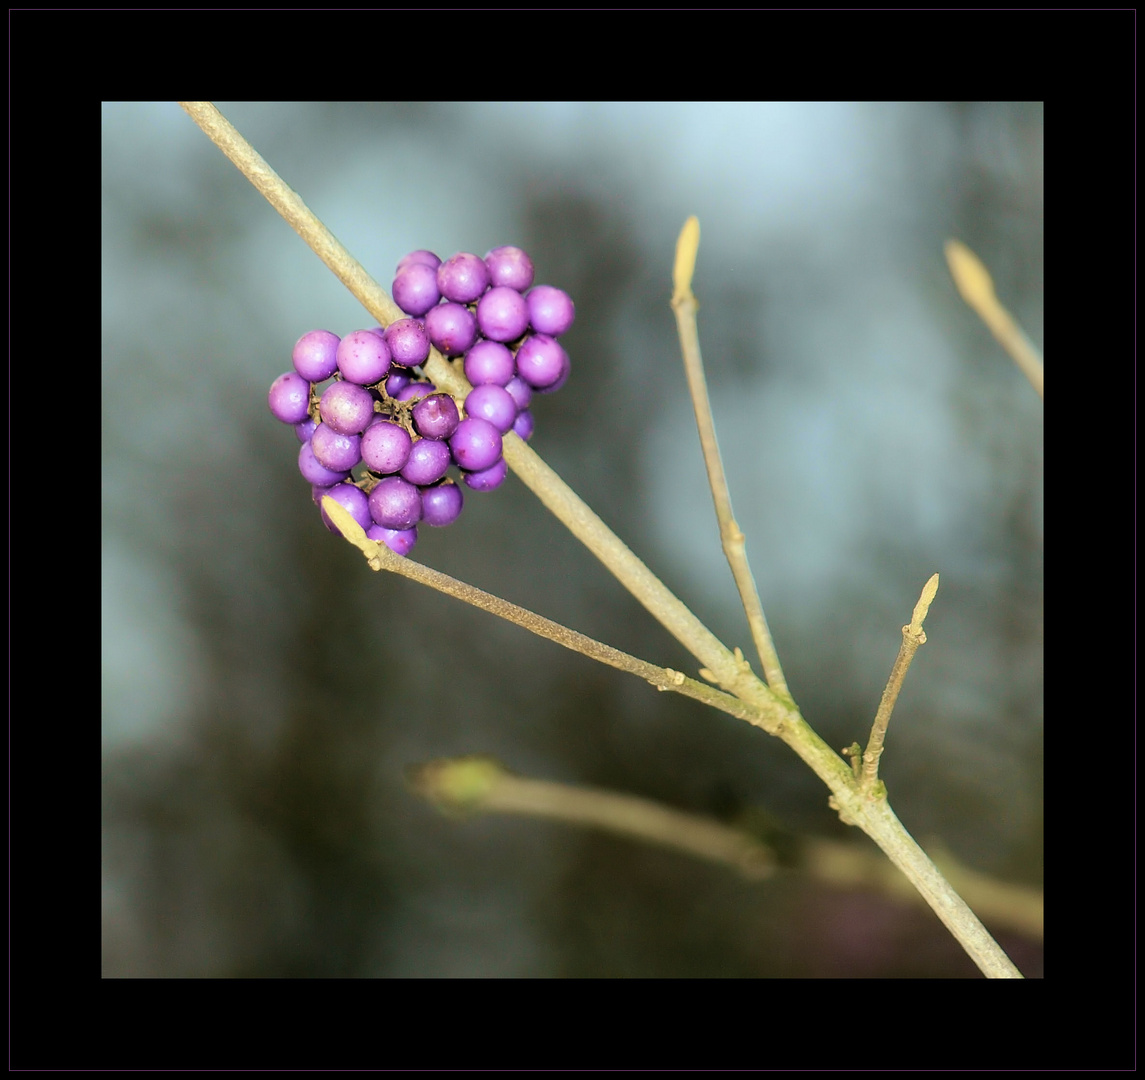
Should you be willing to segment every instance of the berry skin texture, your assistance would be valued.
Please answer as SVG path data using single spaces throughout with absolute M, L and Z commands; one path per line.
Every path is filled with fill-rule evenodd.
M 313 486 L 325 487 L 337 484 L 347 479 L 350 474 L 346 471 L 337 471 L 328 469 L 316 460 L 310 441 L 300 447 L 298 462 L 300 471 L 304 479 Z
M 463 482 L 473 490 L 482 491 L 493 490 L 501 485 L 507 476 L 508 466 L 502 457 L 490 467 L 480 471 L 463 473 Z
M 346 335 L 341 341 L 337 349 L 337 365 L 345 380 L 363 386 L 375 385 L 387 374 L 391 365 L 391 351 L 383 337 L 369 330 L 358 330 Z
M 330 377 L 337 368 L 336 351 L 340 340 L 337 335 L 325 330 L 315 330 L 304 334 L 293 347 L 292 360 L 295 370 L 304 378 L 313 383 L 319 383 Z
M 421 497 L 417 487 L 398 476 L 388 476 L 375 486 L 368 499 L 369 512 L 374 522 L 388 529 L 403 530 L 411 528 L 421 520 L 422 512 Z
M 428 266 L 435 270 L 441 265 L 441 259 L 434 253 L 425 249 L 420 249 L 403 257 L 397 266 L 395 273 L 401 273 L 407 266 L 420 263 Z
M 440 484 L 422 489 L 423 522 L 434 527 L 445 527 L 455 521 L 460 514 L 464 503 L 462 492 L 452 480 L 447 480 Z
M 451 452 L 447 443 L 443 441 L 422 438 L 414 442 L 408 459 L 400 472 L 401 477 L 407 481 L 420 487 L 432 484 L 443 478 L 452 461 Z
M 411 436 L 398 424 L 379 418 L 368 427 L 361 437 L 360 444 L 361 457 L 367 468 L 376 473 L 385 475 L 399 472 L 408 460 L 412 444 Z
M 354 435 L 361 434 L 372 420 L 374 413 L 374 399 L 364 387 L 348 382 L 340 381 L 332 384 L 324 392 L 319 403 L 319 410 L 322 421 L 341 434 Z
M 465 411 L 468 416 L 483 418 L 488 421 L 503 434 L 509 431 L 517 417 L 518 409 L 511 395 L 502 387 L 490 383 L 474 388 L 467 397 L 465 403 Z
M 430 341 L 423 324 L 414 318 L 396 320 L 385 330 L 384 335 L 391 352 L 393 362 L 402 366 L 410 367 L 421 364 L 429 357 Z
M 424 438 L 441 440 L 448 439 L 455 431 L 460 420 L 460 415 L 456 404 L 450 395 L 443 393 L 435 393 L 426 397 L 415 406 L 412 411 L 414 425 Z
M 440 299 L 435 268 L 416 263 L 407 266 L 398 273 L 393 282 L 391 293 L 395 303 L 407 314 L 413 316 L 422 316 L 437 304 Z
M 489 468 L 502 456 L 502 440 L 500 432 L 486 420 L 474 416 L 461 421 L 449 442 L 453 457 L 458 466 L 464 470 L 476 472 Z
M 274 379 L 268 394 L 268 404 L 272 413 L 278 420 L 292 425 L 304 422 L 308 417 L 310 383 L 302 376 L 296 372 L 287 372 Z
M 516 290 L 504 286 L 491 289 L 478 301 L 476 316 L 479 329 L 486 338 L 499 342 L 515 341 L 523 335 L 529 326 L 529 314 L 527 302 Z
M 484 261 L 477 256 L 469 253 L 458 253 L 448 259 L 436 269 L 438 291 L 448 300 L 463 304 L 471 303 L 481 297 L 490 284 L 489 271 Z
M 532 289 L 526 297 L 530 323 L 538 333 L 558 336 L 566 332 L 571 326 L 575 317 L 575 307 L 571 298 L 564 291 L 551 286 L 539 285 Z
M 360 452 L 360 438 L 355 435 L 345 435 L 337 433 L 326 424 L 319 424 L 311 440 L 311 446 L 316 460 L 327 469 L 347 472 L 355 467 L 361 459 Z
M 527 441 L 531 438 L 535 427 L 533 415 L 530 410 L 525 409 L 519 412 L 513 424 L 513 430 L 523 441 Z
M 427 312 L 425 320 L 425 328 L 434 346 L 447 356 L 459 355 L 467 351 L 473 344 L 477 336 L 477 320 L 468 308 L 458 303 L 445 303 L 436 306 Z
M 534 266 L 532 261 L 522 249 L 512 246 L 503 246 L 491 250 L 484 259 L 490 275 L 490 282 L 492 287 L 504 286 L 522 293 L 532 285 L 534 277 Z
M 515 364 L 512 352 L 504 345 L 494 341 L 479 341 L 465 354 L 464 369 L 466 377 L 473 386 L 493 384 L 504 386 L 515 376 Z
M 398 555 L 407 556 L 416 544 L 418 531 L 415 526 L 405 530 L 391 530 L 375 524 L 366 530 L 366 534 L 369 539 L 383 543 Z
M 563 347 L 551 336 L 538 332 L 526 339 L 516 353 L 516 364 L 519 377 L 537 391 L 552 387 L 567 377 L 570 369 L 570 361 Z

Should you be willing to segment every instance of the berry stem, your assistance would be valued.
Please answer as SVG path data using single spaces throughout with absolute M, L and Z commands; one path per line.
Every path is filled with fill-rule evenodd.
M 696 316 L 698 305 L 691 287 L 698 249 L 700 230 L 698 219 L 693 215 L 686 222 L 678 238 L 674 274 L 674 290 L 671 305 L 675 312 L 684 365 L 720 532 L 723 549 L 734 578 L 768 685 L 776 693 L 788 701 L 792 701 L 764 614 L 757 587 L 746 556 L 745 538 L 733 515 L 730 496 L 715 431 L 699 342 Z

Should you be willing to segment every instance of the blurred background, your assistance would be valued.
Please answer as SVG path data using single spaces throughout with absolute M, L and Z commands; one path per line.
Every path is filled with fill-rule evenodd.
M 300 334 L 319 327 L 343 334 L 375 323 L 175 103 L 102 105 L 102 972 L 108 977 L 975 977 L 978 972 L 930 912 L 874 894 L 830 889 L 795 872 L 752 883 L 724 868 L 559 823 L 493 816 L 449 821 L 406 789 L 405 768 L 438 757 L 482 752 L 520 774 L 629 792 L 781 837 L 869 841 L 838 823 L 821 782 L 782 744 L 739 721 L 601 666 L 404 579 L 371 573 L 357 552 L 325 530 L 297 468 L 298 440 L 267 411 L 266 394 Z M 833 747 L 864 741 L 920 587 L 936 569 L 942 584 L 893 719 L 882 769 L 896 812 L 915 837 L 1004 882 L 1042 886 L 1042 402 L 953 287 L 942 252 L 948 236 L 965 241 L 991 269 L 999 295 L 1038 347 L 1043 345 L 1043 110 L 1041 104 L 268 104 L 219 102 L 220 109 L 388 291 L 397 260 L 418 247 L 448 255 L 515 243 L 577 304 L 568 385 L 536 402 L 534 447 L 721 639 L 756 658 L 719 541 L 668 303 L 675 238 L 690 213 L 703 227 L 694 291 L 713 407 L 733 499 L 778 651 L 804 716 Z M 453 527 L 423 530 L 412 557 L 650 661 L 694 673 L 697 665 L 512 475 L 497 492 L 471 494 Z M 1041 975 L 1041 945 L 1003 931 L 998 939 L 1026 975 Z

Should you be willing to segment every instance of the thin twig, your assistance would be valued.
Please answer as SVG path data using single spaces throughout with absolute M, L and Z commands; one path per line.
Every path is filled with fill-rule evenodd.
M 939 583 L 939 573 L 934 573 L 925 585 L 912 614 L 911 623 L 902 627 L 902 644 L 883 693 L 863 759 L 861 785 L 864 792 L 870 794 L 875 792 L 878 773 L 878 763 L 883 751 L 886 732 L 889 720 L 906 674 L 917 650 L 927 639 L 922 624 L 935 597 Z
M 1013 317 L 997 298 L 991 276 L 982 262 L 967 246 L 952 238 L 945 243 L 945 253 L 952 276 L 963 299 L 979 316 L 1002 346 L 1006 349 L 1043 400 L 1043 361 L 1040 353 Z
M 745 538 L 733 515 L 730 496 L 714 427 L 698 336 L 696 317 L 698 305 L 691 287 L 700 236 L 699 220 L 692 215 L 686 222 L 678 238 L 674 271 L 674 290 L 671 305 L 675 312 L 686 374 L 724 551 L 735 581 L 767 682 L 773 691 L 790 701 L 790 695 L 763 611 L 757 587 L 746 556 Z
M 774 705 L 761 709 L 676 671 L 646 662 L 455 578 L 395 553 L 384 544 L 370 540 L 348 511 L 328 495 L 322 500 L 322 508 L 347 540 L 361 551 L 374 571 L 386 570 L 416 581 L 515 624 L 571 650 L 643 679 L 661 691 L 672 691 L 699 701 L 751 723 L 772 734 L 777 734 L 784 723 L 784 710 Z
M 711 861 L 732 865 L 746 876 L 757 879 L 771 875 L 775 859 L 770 849 L 743 831 L 702 816 L 670 808 L 658 802 L 626 794 L 517 776 L 489 757 L 442 759 L 406 771 L 413 789 L 448 813 L 499 812 L 549 818 L 599 828 L 627 837 L 684 852 Z

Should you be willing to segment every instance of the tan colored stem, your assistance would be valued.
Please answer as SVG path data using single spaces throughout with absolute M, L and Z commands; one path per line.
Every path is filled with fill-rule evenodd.
M 698 249 L 700 230 L 698 220 L 693 216 L 688 219 L 678 238 L 674 277 L 674 291 L 671 303 L 675 313 L 686 375 L 724 552 L 735 581 L 767 682 L 771 689 L 789 702 L 791 697 L 768 627 L 755 581 L 746 556 L 745 537 L 734 517 L 729 491 L 717 440 L 704 371 L 696 320 L 698 305 L 691 286 Z
M 927 639 L 922 624 L 937 592 L 940 576 L 935 572 L 924 586 L 919 600 L 915 606 L 910 624 L 902 627 L 902 642 L 894 665 L 881 699 L 863 761 L 861 784 L 862 790 L 869 794 L 875 791 L 878 773 L 878 763 L 884 748 L 885 738 L 889 720 L 906 674 L 918 649 Z
M 980 317 L 998 341 L 1008 352 L 1039 395 L 1044 401 L 1043 382 L 1043 361 L 1041 355 L 1013 317 L 997 298 L 991 276 L 982 262 L 967 246 L 952 238 L 945 244 L 945 252 L 951 273 L 963 299 Z

